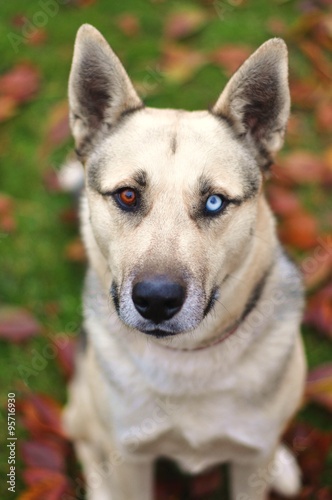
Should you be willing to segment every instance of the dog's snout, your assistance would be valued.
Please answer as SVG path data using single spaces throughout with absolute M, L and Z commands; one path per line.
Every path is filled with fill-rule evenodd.
M 185 300 L 186 290 L 183 284 L 168 277 L 163 275 L 159 275 L 154 277 L 137 282 L 133 287 L 132 296 L 133 302 L 137 311 L 146 319 L 152 320 L 156 324 L 160 323 L 173 317 L 181 308 Z

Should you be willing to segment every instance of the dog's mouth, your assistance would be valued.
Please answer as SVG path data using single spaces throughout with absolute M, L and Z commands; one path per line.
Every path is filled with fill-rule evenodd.
M 186 333 L 196 328 L 205 317 L 209 314 L 218 298 L 218 289 L 214 287 L 207 298 L 201 287 L 193 285 L 189 286 L 180 281 L 171 281 L 167 275 L 157 275 L 143 281 L 139 281 L 133 285 L 129 282 L 120 288 L 114 281 L 111 285 L 110 294 L 117 313 L 120 319 L 128 326 L 157 339 L 171 338 L 182 333 Z
M 173 336 L 178 335 L 179 332 L 173 332 L 161 329 L 153 329 L 151 330 L 139 330 L 143 333 L 147 335 L 149 335 L 159 339 Z

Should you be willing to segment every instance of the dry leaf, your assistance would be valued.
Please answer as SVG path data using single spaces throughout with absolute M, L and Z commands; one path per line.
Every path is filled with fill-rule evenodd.
M 313 326 L 326 335 L 332 339 L 332 285 L 330 284 L 322 289 L 309 299 L 305 316 L 305 322 L 310 325 Z
M 208 19 L 206 11 L 200 9 L 196 8 L 189 8 L 173 12 L 169 15 L 166 21 L 165 28 L 165 36 L 170 39 L 176 40 L 185 38 L 194 34 L 202 28 L 206 23 Z
M 251 54 L 252 50 L 249 46 L 245 45 L 224 45 L 212 53 L 211 57 L 211 61 L 219 65 L 225 69 L 228 76 L 231 76 Z
M 39 468 L 48 469 L 59 472 L 65 471 L 65 457 L 62 448 L 52 440 L 43 438 L 43 439 L 27 441 L 21 443 L 21 454 L 25 464 L 32 468 Z
M 4 121 L 12 117 L 16 114 L 17 110 L 17 101 L 12 97 L 7 95 L 1 96 L 0 94 L 0 122 Z
M 317 245 L 317 240 L 319 235 L 318 230 L 318 225 L 316 219 L 310 214 L 303 211 L 300 211 L 293 213 L 282 222 L 279 227 L 279 237 L 284 244 L 292 246 L 297 249 L 306 250 L 312 248 Z
M 57 472 L 53 472 L 42 469 L 44 471 L 44 475 L 41 481 L 37 482 L 32 485 L 23 493 L 18 497 L 18 500 L 63 500 L 66 498 L 72 498 L 70 489 L 70 485 L 67 477 L 62 474 Z
M 312 183 L 318 183 L 323 181 L 327 168 L 325 162 L 318 156 L 307 151 L 299 150 L 291 153 L 284 157 L 280 162 L 281 166 L 284 170 L 284 175 L 293 183 L 299 184 Z
M 118 17 L 116 23 L 119 28 L 126 36 L 130 37 L 134 37 L 138 35 L 140 31 L 140 23 L 138 18 L 135 14 L 129 13 L 123 13 L 122 15 Z
M 0 309 L 0 338 L 15 343 L 24 341 L 40 333 L 41 327 L 37 320 L 32 315 L 30 312 L 24 309 L 10 306 L 2 306 Z
M 298 198 L 294 192 L 284 187 L 275 185 L 270 185 L 268 188 L 268 196 L 269 202 L 274 212 L 278 215 L 284 216 L 288 216 L 292 214 L 301 210 L 301 205 Z
M 332 412 L 332 364 L 324 364 L 310 371 L 307 379 L 306 390 L 306 396 L 309 400 L 317 403 L 322 405 L 328 410 Z
M 40 394 L 30 394 L 24 398 L 20 403 L 20 411 L 25 428 L 35 437 L 39 437 L 43 435 L 54 435 L 61 438 L 65 437 L 62 427 L 61 418 L 61 407 L 57 401 L 48 396 Z
M 11 98 L 18 103 L 22 103 L 31 100 L 35 95 L 39 89 L 40 85 L 40 75 L 38 69 L 30 64 L 22 64 L 17 65 L 7 73 L 0 77 L 0 95 L 4 95 Z
M 317 127 L 320 132 L 332 134 L 332 102 L 322 102 L 318 107 L 316 111 L 316 119 Z
M 65 252 L 65 256 L 69 261 L 78 262 L 85 262 L 86 260 L 86 255 L 84 247 L 82 242 L 80 238 L 76 238 L 76 239 L 69 243 L 66 248 Z
M 67 339 L 67 342 L 62 347 L 57 349 L 57 361 L 63 373 L 66 380 L 70 380 L 74 372 L 77 343 L 76 339 Z
M 205 64 L 206 60 L 202 52 L 197 51 L 184 47 L 176 45 L 167 44 L 163 51 L 161 66 L 161 69 L 164 79 L 174 83 L 180 84 L 190 80 L 199 69 Z

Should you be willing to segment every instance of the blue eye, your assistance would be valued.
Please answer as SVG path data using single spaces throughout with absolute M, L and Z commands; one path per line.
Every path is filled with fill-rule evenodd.
M 218 213 L 223 207 L 225 203 L 224 199 L 219 195 L 210 195 L 206 201 L 205 208 L 207 213 L 212 214 Z

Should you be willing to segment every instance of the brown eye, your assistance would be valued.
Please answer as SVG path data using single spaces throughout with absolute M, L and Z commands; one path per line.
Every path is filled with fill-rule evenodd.
M 120 190 L 116 195 L 117 200 L 121 207 L 130 209 L 136 207 L 137 203 L 137 194 L 135 190 L 127 188 Z

